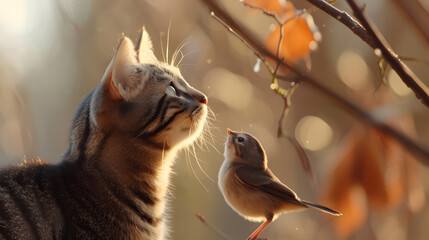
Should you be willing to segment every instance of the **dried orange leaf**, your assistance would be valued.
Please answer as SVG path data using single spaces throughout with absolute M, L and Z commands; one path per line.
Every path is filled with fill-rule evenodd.
M 268 10 L 266 11 L 274 12 L 280 15 L 285 11 L 285 6 L 286 4 L 287 5 L 290 3 L 285 1 L 285 5 L 281 4 L 279 0 L 244 0 L 244 3 L 253 6 L 263 9 Z
M 279 59 L 284 58 L 285 61 L 291 63 L 296 63 L 298 60 L 303 59 L 308 57 L 311 51 L 310 44 L 315 41 L 312 33 L 307 24 L 306 20 L 302 18 L 297 18 L 290 21 L 284 25 L 283 30 L 283 34 L 282 39 L 279 46 L 280 32 L 280 26 L 276 26 L 274 30 L 270 34 L 267 39 L 266 44 L 267 49 L 273 53 L 277 55 L 277 48 L 280 47 L 279 54 Z

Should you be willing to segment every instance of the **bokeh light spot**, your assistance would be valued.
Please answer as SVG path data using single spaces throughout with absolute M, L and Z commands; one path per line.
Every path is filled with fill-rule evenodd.
M 314 116 L 304 116 L 298 123 L 295 130 L 295 136 L 296 138 L 303 148 L 313 151 L 321 150 L 327 146 L 332 141 L 333 135 L 333 131 L 331 127 L 322 119 L 318 117 Z
M 253 87 L 251 83 L 245 78 L 239 75 L 233 73 L 225 69 L 221 68 L 217 68 L 212 70 L 206 75 L 204 79 L 204 85 L 209 86 L 212 92 L 212 98 L 215 98 L 221 101 L 228 106 L 235 110 L 244 110 L 249 107 L 250 102 L 253 98 Z
M 352 51 L 344 51 L 338 59 L 337 64 L 337 71 L 341 79 L 347 86 L 353 90 L 363 90 L 368 84 L 369 70 L 367 65 L 360 55 Z

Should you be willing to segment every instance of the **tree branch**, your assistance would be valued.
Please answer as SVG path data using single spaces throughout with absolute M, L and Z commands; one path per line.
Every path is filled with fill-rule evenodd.
M 420 99 L 422 103 L 429 107 L 429 90 L 427 86 L 404 64 L 398 56 L 393 50 L 389 48 L 387 43 L 383 37 L 375 27 L 365 16 L 362 11 L 353 0 L 347 0 L 348 4 L 352 9 L 354 14 L 357 18 L 360 21 L 367 31 L 374 39 L 378 47 L 381 51 L 383 55 L 386 60 L 390 65 L 395 72 L 399 75 L 405 84 L 411 89 L 412 89 L 418 99 Z
M 325 95 L 341 107 L 353 115 L 362 122 L 375 128 L 399 142 L 406 150 L 417 156 L 422 163 L 429 165 L 429 148 L 422 146 L 407 136 L 383 122 L 379 121 L 351 102 L 338 94 L 319 83 L 315 78 L 306 75 L 297 69 L 282 61 L 282 65 L 288 68 L 302 79 L 302 83 L 309 85 Z M 217 0 L 202 0 L 212 12 L 216 13 L 216 16 L 221 19 L 226 24 L 250 46 L 257 52 L 262 55 L 271 58 L 278 62 L 281 61 L 275 55 L 265 49 L 263 44 L 247 29 L 236 21 L 222 8 L 218 4 Z M 283 76 L 278 76 L 276 77 L 280 78 Z
M 369 45 L 372 49 L 380 49 L 383 56 L 392 68 L 409 88 L 414 92 L 416 96 L 425 106 L 429 107 L 429 88 L 405 65 L 398 56 L 388 45 L 382 36 L 364 15 L 353 0 L 346 0 L 352 9 L 354 14 L 361 24 L 360 24 L 347 13 L 336 8 L 323 0 L 306 0 L 310 3 L 336 19 L 342 23 Z
M 371 48 L 376 49 L 377 45 L 372 36 L 369 35 L 364 27 L 346 12 L 338 9 L 334 6 L 327 2 L 323 0 L 306 0 L 310 3 L 334 18 L 343 24 L 351 30 L 355 35 L 359 37 L 371 47 Z

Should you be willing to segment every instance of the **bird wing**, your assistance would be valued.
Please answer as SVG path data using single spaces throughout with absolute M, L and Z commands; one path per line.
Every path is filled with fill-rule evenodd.
M 264 192 L 272 196 L 295 203 L 299 205 L 304 205 L 293 191 L 285 185 L 279 181 L 277 177 L 268 169 L 263 170 L 261 169 L 257 169 L 245 166 L 241 166 L 236 169 L 236 175 L 239 180 L 244 184 L 251 187 Z

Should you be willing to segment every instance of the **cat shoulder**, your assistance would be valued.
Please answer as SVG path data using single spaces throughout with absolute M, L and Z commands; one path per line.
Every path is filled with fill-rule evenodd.
M 49 163 L 45 161 L 38 157 L 39 158 L 26 159 L 28 158 L 24 157 L 21 162 L 18 166 L 21 167 L 32 167 L 36 166 L 49 165 Z

